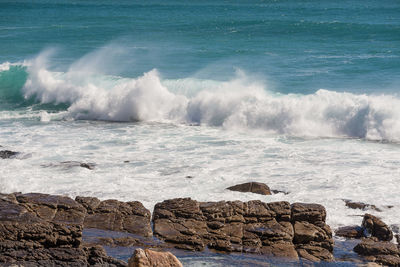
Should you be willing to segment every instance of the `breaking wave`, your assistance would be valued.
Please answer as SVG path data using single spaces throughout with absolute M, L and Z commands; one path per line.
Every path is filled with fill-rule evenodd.
M 311 95 L 282 95 L 268 91 L 264 83 L 255 80 L 239 72 L 235 78 L 226 82 L 210 81 L 191 78 L 176 80 L 163 80 L 156 70 L 152 70 L 137 78 L 124 78 L 98 74 L 90 68 L 90 62 L 85 65 L 72 65 L 67 72 L 51 72 L 47 67 L 48 54 L 44 53 L 25 65 L 0 64 L 0 104 L 29 105 L 40 104 L 42 108 L 58 106 L 64 109 L 63 117 L 74 119 L 118 121 L 153 121 L 195 124 L 222 127 L 230 129 L 256 129 L 274 133 L 298 136 L 325 137 L 345 137 L 375 140 L 400 141 L 400 99 L 393 95 L 360 95 L 330 91 L 322 89 Z

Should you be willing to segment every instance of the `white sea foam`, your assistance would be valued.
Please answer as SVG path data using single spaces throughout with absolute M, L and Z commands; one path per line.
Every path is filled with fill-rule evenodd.
M 46 66 L 47 54 L 45 53 L 36 58 L 29 67 L 29 77 L 24 88 L 25 98 L 33 97 L 42 103 L 69 103 L 69 116 L 76 119 L 120 121 L 165 121 L 201 124 L 212 126 L 220 126 L 230 129 L 256 129 L 274 133 L 298 136 L 363 138 L 373 140 L 400 141 L 400 99 L 391 95 L 361 95 L 335 92 L 322 89 L 311 95 L 280 95 L 269 92 L 264 84 L 251 79 L 241 72 L 233 79 L 227 82 L 203 81 L 189 78 L 172 82 L 168 80 L 164 83 L 157 71 L 153 70 L 136 79 L 125 79 L 95 74 L 89 63 L 83 64 L 81 60 L 73 65 L 68 72 L 63 73 L 49 71 Z M 194 91 L 182 89 L 188 87 L 199 87 Z M 93 64 L 97 65 L 97 58 Z
M 400 217 L 398 212 L 400 197 L 396 188 L 400 175 L 399 145 L 395 144 L 386 144 L 349 139 L 291 138 L 286 136 L 270 135 L 260 132 L 239 133 L 235 131 L 226 131 L 219 127 L 200 127 L 184 125 L 151 123 L 114 123 L 87 121 L 74 121 L 26 122 L 16 121 L 5 123 L 0 122 L 0 143 L 8 149 L 32 155 L 27 159 L 0 160 L 2 172 L 0 179 L 0 192 L 39 192 L 59 194 L 95 196 L 102 199 L 113 198 L 125 201 L 134 200 L 140 201 L 151 210 L 157 202 L 178 197 L 190 197 L 199 201 L 244 200 L 259 199 L 266 202 L 277 201 L 320 203 L 327 207 L 328 223 L 334 228 L 342 225 L 361 224 L 362 217 L 356 216 L 368 211 L 377 214 L 388 224 L 398 224 Z M 228 191 L 227 187 L 247 181 L 257 181 L 267 183 L 271 188 L 288 192 L 268 196 Z M 93 171 L 78 167 L 66 168 L 43 168 L 42 165 L 57 164 L 64 161 L 95 162 L 96 166 Z M 384 212 L 354 210 L 347 208 L 342 198 L 377 205 Z M 393 208 L 385 207 L 394 204 Z
M 27 61 L 11 63 L 7 61 L 8 62 L 4 62 L 0 64 L 0 72 L 7 71 L 9 71 L 11 66 L 28 66 L 29 63 Z
M 400 99 L 390 95 L 360 95 L 321 90 L 309 95 L 284 95 L 269 92 L 265 82 L 240 72 L 231 80 L 225 82 L 192 78 L 164 80 L 155 69 L 137 78 L 125 78 L 103 75 L 107 72 L 106 61 L 99 70 L 99 54 L 95 53 L 75 63 L 65 72 L 53 72 L 47 65 L 49 54 L 45 53 L 27 63 L 29 76 L 23 90 L 26 98 L 34 97 L 41 103 L 67 103 L 68 110 L 55 113 L 40 109 L 40 105 L 30 109 L 0 112 L 0 144 L 30 157 L 23 160 L 16 159 L 0 161 L 0 167 L 3 171 L 0 180 L 0 192 L 42 192 L 56 194 L 81 195 L 140 201 L 151 210 L 157 202 L 176 197 L 191 197 L 200 201 L 258 199 L 265 201 L 313 202 L 323 204 L 328 210 L 328 223 L 334 228 L 343 225 L 360 224 L 362 211 L 346 208 L 343 198 L 375 205 L 383 210 L 379 214 L 388 224 L 399 224 L 398 205 L 400 197 L 391 185 L 396 185 L 400 176 L 399 145 L 394 143 L 367 142 L 353 138 L 400 141 Z M 228 191 L 226 187 L 246 181 L 266 182 L 271 188 L 290 193 L 265 196 Z M 41 166 L 65 161 L 96 162 L 95 170 L 80 168 L 45 168 Z M 142 121 L 142 123 L 108 123 L 95 120 L 118 121 Z M 320 137 L 353 137 L 324 139 Z M 196 127 L 190 125 L 202 125 L 214 127 Z
M 4 71 L 8 71 L 10 67 L 11 63 L 9 62 L 3 62 L 5 63 L 1 63 L 0 66 L 0 72 Z

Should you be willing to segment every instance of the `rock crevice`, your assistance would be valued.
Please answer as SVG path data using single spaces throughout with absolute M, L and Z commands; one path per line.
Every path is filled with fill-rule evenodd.
M 179 198 L 166 201 L 156 204 L 153 215 L 154 235 L 172 244 L 177 248 L 201 251 L 207 247 L 218 251 L 235 252 L 244 252 L 264 254 L 280 257 L 296 259 L 298 256 L 315 261 L 332 261 L 333 242 L 331 229 L 325 224 L 326 212 L 323 206 L 315 204 L 296 203 L 291 205 L 287 202 L 278 202 L 266 203 L 259 201 L 251 201 L 247 202 L 235 201 L 207 202 L 198 202 L 189 198 Z

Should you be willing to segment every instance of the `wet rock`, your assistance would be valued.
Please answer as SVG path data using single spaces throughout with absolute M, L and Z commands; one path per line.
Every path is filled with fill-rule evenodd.
M 77 196 L 75 199 L 75 201 L 79 203 L 84 207 L 86 208 L 88 214 L 93 214 L 95 209 L 99 206 L 101 202 L 98 198 L 92 197 L 85 197 Z
M 81 225 L 86 213 L 86 209 L 81 205 L 75 201 L 68 197 L 37 193 L 29 193 L 27 194 L 15 194 L 16 199 L 20 204 L 28 210 L 35 213 L 38 217 L 48 221 L 67 224 L 72 224 Z
M 359 226 L 343 226 L 345 227 L 341 227 L 335 231 L 336 236 L 339 236 L 347 238 L 359 238 L 363 237 L 363 228 Z
M 0 263 L 27 266 L 85 266 L 99 264 L 103 264 L 103 266 L 126 266 L 126 263 L 119 261 L 107 256 L 101 247 L 83 247 L 81 243 L 82 239 L 83 218 L 86 211 L 84 207 L 68 197 L 34 193 L 28 194 L 14 193 L 16 194 L 1 194 L 0 201 Z
M 270 191 L 274 194 L 283 193 L 284 195 L 288 195 L 289 193 L 289 192 L 278 190 L 272 190 Z
M 0 153 L 0 158 L 5 159 L 12 158 L 19 154 L 19 152 L 16 152 L 8 150 L 1 150 Z
M 400 257 L 395 256 L 391 255 L 377 255 L 375 261 L 382 264 L 386 266 L 400 266 Z
M 126 262 L 109 257 L 101 246 L 96 247 L 70 248 L 28 248 L 24 247 L 20 250 L 10 251 L 6 251 L 0 255 L 0 265 L 7 264 L 6 266 L 25 266 L 33 267 L 52 266 L 72 267 L 91 266 L 124 267 L 127 266 Z
M 354 251 L 358 253 L 359 254 L 367 256 L 384 255 L 399 255 L 400 252 L 396 244 L 386 241 L 379 241 L 375 239 L 371 238 L 364 238 L 360 243 L 355 246 Z
M 33 248 L 47 247 L 46 248 L 63 246 L 64 247 L 77 247 L 81 244 L 82 229 L 82 225 L 68 225 L 45 220 L 41 218 L 33 212 L 21 205 L 4 201 L 0 201 L 0 241 L 2 248 L 14 250 L 26 245 Z
M 346 206 L 352 209 L 360 209 L 362 210 L 371 209 L 379 212 L 383 211 L 374 205 L 367 204 L 362 202 L 356 202 L 349 200 L 345 200 L 344 198 L 343 202 L 344 201 Z
M 302 244 L 309 243 L 312 241 L 318 242 L 322 242 L 325 240 L 329 240 L 332 234 L 330 230 L 327 230 L 315 225 L 305 221 L 296 221 L 294 224 L 294 241 L 296 244 L 300 243 Z
M 291 205 L 291 220 L 294 226 L 294 239 L 293 241 L 300 256 L 311 261 L 317 261 L 321 260 L 328 261 L 332 261 L 333 257 L 332 253 L 333 249 L 333 245 L 332 232 L 329 226 L 325 223 L 326 215 L 326 211 L 324 207 L 318 204 L 296 203 Z
M 391 230 L 388 225 L 385 224 L 382 220 L 377 217 L 370 214 L 365 214 L 363 219 L 362 226 L 368 234 L 374 237 L 378 238 L 378 240 L 385 241 L 391 241 L 393 238 L 393 234 Z
M 94 228 L 115 231 L 127 232 L 147 237 L 152 236 L 152 232 L 150 224 L 151 216 L 150 211 L 145 208 L 139 201 L 127 202 L 122 202 L 115 200 L 109 200 L 101 201 L 97 198 L 83 197 L 76 197 L 76 201 L 82 204 L 87 210 L 87 214 L 84 220 L 84 228 Z
M 326 211 L 325 209 L 322 205 L 316 204 L 298 203 L 294 203 L 291 207 L 291 215 L 292 221 L 306 221 L 313 224 L 324 224 L 326 217 Z
M 267 185 L 263 183 L 253 182 L 249 182 L 247 183 L 240 184 L 230 187 L 229 187 L 226 189 L 233 191 L 246 192 L 250 192 L 263 195 L 271 195 L 271 193 L 270 189 Z
M 375 238 L 365 238 L 358 244 L 354 247 L 354 251 L 359 254 L 364 256 L 368 259 L 385 265 L 392 266 L 400 266 L 400 251 L 396 244 L 386 241 L 379 241 Z
M 90 169 L 88 170 L 93 170 L 95 166 L 95 164 L 93 163 L 80 163 L 80 167 Z
M 218 251 L 258 253 L 280 257 L 298 259 L 298 254 L 312 256 L 314 260 L 332 260 L 333 243 L 331 230 L 325 223 L 326 211 L 322 206 L 309 204 L 297 204 L 290 206 L 289 202 L 282 202 L 264 203 L 259 201 L 242 202 L 238 201 L 202 202 L 195 201 L 188 198 L 167 200 L 156 204 L 153 215 L 154 229 L 154 234 L 161 239 L 172 244 L 177 248 L 192 250 L 202 250 L 207 247 Z M 297 219 L 291 218 L 294 213 Z
M 157 267 L 161 266 L 166 267 L 182 267 L 181 263 L 172 253 L 168 252 L 160 252 L 147 249 L 144 250 L 139 248 L 135 250 L 132 256 L 129 260 L 128 265 L 130 267 Z

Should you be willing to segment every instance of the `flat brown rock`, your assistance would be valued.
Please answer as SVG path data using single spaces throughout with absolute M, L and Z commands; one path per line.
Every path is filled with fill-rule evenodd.
M 364 238 L 360 243 L 355 246 L 354 251 L 361 255 L 367 256 L 388 255 L 399 256 L 400 254 L 399 248 L 398 248 L 396 244 L 390 242 L 384 241 L 377 241 L 373 239 L 369 238 Z
M 151 216 L 150 211 L 145 208 L 141 203 L 136 201 L 130 202 L 123 202 L 116 200 L 109 200 L 101 201 L 96 198 L 82 197 L 76 197 L 76 201 L 82 204 L 87 210 L 87 214 L 84 220 L 84 228 L 94 228 L 106 230 L 126 232 L 143 236 L 145 237 L 152 236 L 152 232 L 150 224 Z
M 27 194 L 15 194 L 16 200 L 23 206 L 28 210 L 35 213 L 38 217 L 43 219 L 49 221 L 68 224 L 82 224 L 86 213 L 86 209 L 81 205 L 75 201 L 68 197 L 45 194 L 35 193 L 31 193 Z
M 24 266 L 84 266 L 100 264 L 103 266 L 126 266 L 126 263 L 107 256 L 103 248 L 99 247 L 83 247 L 81 243 L 82 239 L 83 220 L 86 210 L 83 206 L 68 197 L 34 193 L 28 194 L 14 193 L 16 194 L 0 194 L 0 266 L 3 263 L 7 265 L 12 264 Z
M 354 247 L 354 251 L 359 254 L 362 255 L 368 259 L 388 266 L 400 266 L 400 251 L 397 245 L 390 242 L 384 241 L 379 241 L 375 238 L 365 238 L 358 244 Z
M 310 204 L 296 204 L 294 210 L 288 202 L 280 202 L 266 203 L 259 201 L 242 202 L 238 201 L 199 202 L 187 198 L 167 200 L 156 204 L 153 215 L 154 235 L 178 248 L 192 250 L 202 250 L 207 247 L 218 251 L 258 253 L 279 257 L 297 259 L 298 255 L 311 255 L 316 260 L 333 260 L 332 251 L 333 247 L 332 232 L 325 222 L 326 211 L 322 206 Z M 292 214 L 303 220 L 293 220 Z
M 271 195 L 271 193 L 270 189 L 267 185 L 263 183 L 253 182 L 249 182 L 247 183 L 240 184 L 233 186 L 229 187 L 226 189 L 233 191 L 245 192 L 249 192 L 264 195 Z
M 52 196 L 44 194 L 10 194 L 9 198 L 3 198 L 0 202 L 0 242 L 5 241 L 34 242 L 39 245 L 45 247 L 56 247 L 60 246 L 69 247 L 78 247 L 81 243 L 84 208 L 73 200 L 62 196 Z
M 295 203 L 291 205 L 291 215 L 292 221 L 305 221 L 315 224 L 313 223 L 325 222 L 326 216 L 326 212 L 325 208 L 321 205 L 317 204 L 301 203 Z
M 377 256 L 375 261 L 380 263 L 386 266 L 400 266 L 400 257 L 391 255 L 379 255 Z
M 359 238 L 363 237 L 363 228 L 359 226 L 343 226 L 345 227 L 341 227 L 335 231 L 335 234 L 338 236 L 349 238 Z

